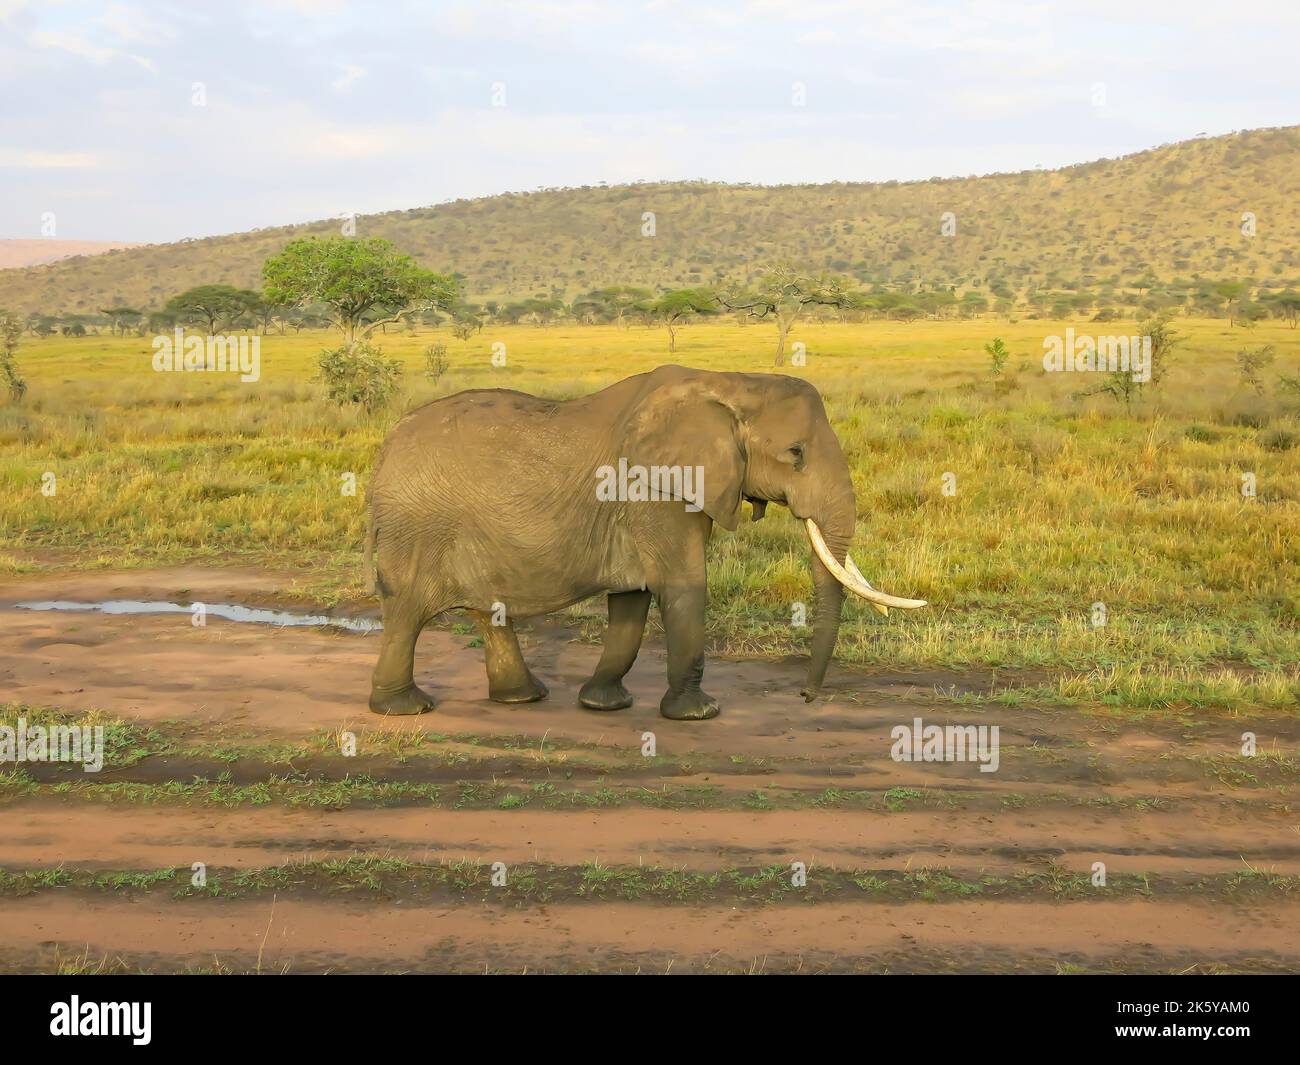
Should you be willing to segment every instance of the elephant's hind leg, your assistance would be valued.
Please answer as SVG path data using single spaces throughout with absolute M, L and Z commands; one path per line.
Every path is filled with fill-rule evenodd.
M 619 592 L 608 595 L 609 622 L 601 657 L 593 676 L 579 691 L 580 704 L 594 710 L 613 711 L 631 706 L 634 699 L 621 682 L 636 660 L 642 641 L 652 594 L 648 591 Z
M 504 625 L 494 625 L 489 615 L 476 610 L 475 614 L 484 644 L 485 661 L 489 684 L 489 699 L 504 703 L 521 703 L 537 701 L 547 697 L 547 687 L 530 672 L 522 656 L 512 621 L 506 618 Z
M 427 615 L 395 599 L 385 598 L 383 602 L 383 628 L 379 659 L 373 674 L 369 707 L 373 712 L 384 715 L 408 715 L 424 713 L 435 708 L 434 698 L 414 684 L 413 663 L 415 645 Z

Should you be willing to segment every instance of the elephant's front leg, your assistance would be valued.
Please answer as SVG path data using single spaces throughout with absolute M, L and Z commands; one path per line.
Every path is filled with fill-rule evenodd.
M 522 656 L 512 622 L 508 617 L 503 625 L 493 625 L 490 615 L 475 611 L 476 618 L 484 644 L 485 661 L 489 684 L 489 699 L 504 703 L 520 703 L 542 700 L 548 693 L 547 687 L 530 672 Z
M 652 594 L 648 591 L 610 593 L 608 597 L 608 627 L 600 660 L 593 676 L 582 688 L 579 695 L 581 705 L 596 710 L 617 710 L 632 706 L 633 698 L 624 686 L 622 680 L 636 660 L 642 641 Z
M 668 718 L 683 720 L 700 720 L 716 717 L 720 709 L 716 700 L 700 688 L 704 667 L 705 620 L 707 593 L 701 564 L 701 572 L 697 580 L 690 583 L 670 583 L 658 593 L 660 611 L 666 633 L 668 648 L 668 690 L 661 701 L 661 714 Z

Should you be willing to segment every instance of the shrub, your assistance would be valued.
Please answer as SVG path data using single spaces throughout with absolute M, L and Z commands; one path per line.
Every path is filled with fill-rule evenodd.
M 432 378 L 435 382 L 443 376 L 449 368 L 446 345 L 442 343 L 435 343 L 428 346 L 424 352 L 425 368 L 425 376 Z
M 1265 429 L 1269 423 L 1270 417 L 1268 412 L 1258 407 L 1249 407 L 1235 411 L 1231 416 L 1231 423 L 1236 426 L 1257 429 Z
M 1198 424 L 1194 424 L 1187 427 L 1184 431 L 1185 437 L 1196 442 L 1209 444 L 1217 442 L 1222 435 L 1219 430 Z
M 1279 374 L 1277 390 L 1279 395 L 1300 395 L 1300 376 L 1293 377 Z
M 1000 377 L 1011 354 L 1001 337 L 996 337 L 983 347 L 990 359 L 990 372 L 993 377 Z
M 1149 381 L 1137 381 L 1130 370 L 1119 369 L 1108 372 L 1099 387 L 1075 394 L 1081 396 L 1104 394 L 1124 403 L 1126 411 L 1131 412 L 1134 400 L 1145 394 L 1145 390 L 1157 388 L 1167 374 L 1171 363 L 1173 350 L 1181 340 L 1181 336 L 1170 327 L 1168 314 L 1157 314 L 1139 324 L 1138 329 L 1139 334 L 1150 339 L 1150 354 Z
M 1239 373 L 1243 386 L 1253 389 L 1258 395 L 1263 395 L 1265 390 L 1261 372 L 1275 360 L 1275 349 L 1270 344 L 1253 349 L 1242 349 L 1235 355 Z
M 16 360 L 19 339 L 23 330 L 23 325 L 18 316 L 7 312 L 0 312 L 0 375 L 7 386 L 10 399 L 15 403 L 21 402 L 27 390 L 27 384 L 18 371 Z
M 322 351 L 319 360 L 320 371 L 317 379 L 325 384 L 329 399 L 341 406 L 357 403 L 368 412 L 377 411 L 387 404 L 398 388 L 402 369 L 398 361 L 384 358 L 381 350 L 362 340 L 336 349 Z
M 1282 428 L 1278 427 L 1261 434 L 1259 441 L 1264 448 L 1274 451 L 1287 451 L 1295 447 L 1300 438 L 1294 433 Z

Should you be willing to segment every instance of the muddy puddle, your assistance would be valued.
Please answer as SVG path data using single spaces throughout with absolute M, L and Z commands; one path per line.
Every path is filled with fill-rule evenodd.
M 234 622 L 283 627 L 312 627 L 327 626 L 365 633 L 382 630 L 382 623 L 375 619 L 360 617 L 341 617 L 244 606 L 239 604 L 222 603 L 182 604 L 175 602 L 120 599 L 95 602 L 84 602 L 64 600 L 40 600 L 14 603 L 10 609 L 41 611 L 87 612 L 114 615 L 193 614 L 201 606 L 203 613 Z

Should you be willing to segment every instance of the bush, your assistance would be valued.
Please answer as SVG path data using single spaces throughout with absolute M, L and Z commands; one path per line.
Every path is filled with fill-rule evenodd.
M 1265 388 L 1261 372 L 1274 362 L 1276 355 L 1275 350 L 1271 344 L 1253 349 L 1241 349 L 1236 356 L 1238 370 L 1243 386 L 1253 389 L 1257 395 L 1264 395 Z
M 7 387 L 9 398 L 15 403 L 21 402 L 27 390 L 27 384 L 19 372 L 16 361 L 16 355 L 20 338 L 23 330 L 23 325 L 18 316 L 0 311 L 0 378 Z
M 1198 424 L 1194 424 L 1187 427 L 1184 431 L 1185 437 L 1196 442 L 1209 444 L 1217 442 L 1221 438 L 1222 434 L 1219 430 Z
M 1299 439 L 1295 433 L 1279 427 L 1261 434 L 1259 442 L 1265 449 L 1273 451 L 1287 451 L 1295 447 Z
M 1270 419 L 1269 412 L 1259 407 L 1249 407 L 1235 411 L 1231 416 L 1231 423 L 1235 426 L 1256 429 L 1263 429 L 1268 426 Z
M 398 390 L 402 368 L 398 361 L 384 358 L 381 350 L 362 340 L 336 349 L 322 351 L 319 360 L 320 371 L 317 379 L 325 384 L 329 399 L 341 406 L 359 404 L 368 412 L 374 412 L 384 407 Z
M 996 337 L 989 343 L 985 344 L 984 349 L 990 360 L 990 372 L 993 377 L 1000 377 L 1011 354 L 1001 337 Z
M 1098 388 L 1077 393 L 1076 396 L 1104 394 L 1124 403 L 1126 411 L 1131 412 L 1134 400 L 1140 398 L 1148 388 L 1154 389 L 1159 386 L 1169 370 L 1173 350 L 1181 340 L 1181 336 L 1170 328 L 1168 315 L 1157 314 L 1139 324 L 1138 332 L 1141 336 L 1150 338 L 1150 354 L 1149 381 L 1137 381 L 1130 370 L 1119 369 L 1108 372 Z
M 426 367 L 425 376 L 432 378 L 435 382 L 443 376 L 449 368 L 446 345 L 442 343 L 434 343 L 425 348 L 424 357 Z

